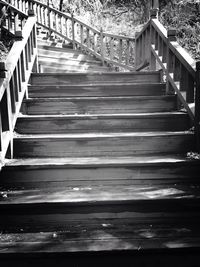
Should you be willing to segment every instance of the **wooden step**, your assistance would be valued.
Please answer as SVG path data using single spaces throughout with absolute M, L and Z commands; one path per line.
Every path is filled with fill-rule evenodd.
M 48 266 L 67 266 L 71 266 L 95 266 L 124 266 L 125 262 L 127 266 L 133 266 L 133 262 L 135 267 L 145 266 L 147 261 L 150 266 L 162 267 L 172 266 L 191 267 L 198 266 L 199 254 L 200 235 L 198 225 L 199 221 L 199 217 L 189 213 L 184 216 L 179 213 L 166 213 L 164 214 L 160 212 L 148 214 L 150 218 L 149 220 L 136 220 L 135 213 L 130 213 L 129 218 L 125 219 L 123 213 L 117 212 L 117 218 L 102 218 L 100 219 L 90 218 L 83 220 L 74 217 L 65 219 L 65 226 L 60 228 L 56 231 L 53 227 L 49 227 L 42 231 L 33 231 L 28 232 L 25 227 L 18 228 L 18 231 L 5 233 L 1 234 L 0 254 L 1 264 L 6 259 L 8 263 L 13 263 L 17 266 L 24 266 L 20 264 L 31 262 L 29 266 L 37 266 L 38 263 L 48 263 Z M 20 226 L 23 225 L 30 229 L 30 223 L 33 222 L 33 229 L 37 224 L 39 229 L 44 229 L 43 216 L 31 216 L 28 223 L 26 218 L 24 224 L 16 224 Z M 60 216 L 50 216 L 49 219 L 53 225 Z M 147 215 L 140 213 L 141 217 Z M 22 223 L 22 216 L 19 215 Z M 165 219 L 159 220 L 164 217 Z
M 48 187 L 65 186 L 71 186 L 76 187 L 82 185 L 89 187 L 92 185 L 128 185 L 132 186 L 137 185 L 147 185 L 151 186 L 172 184 L 177 185 L 183 185 L 189 182 L 192 183 L 196 183 L 199 181 L 200 167 L 199 160 L 190 159 L 184 155 L 168 155 L 150 156 L 142 155 L 144 156 L 124 157 L 88 157 L 78 157 L 74 158 L 70 156 L 66 158 L 30 158 L 7 160 L 1 172 L 0 186 L 1 190 L 5 189 L 34 188 L 38 187 L 42 188 L 46 187 L 48 182 Z
M 143 84 L 127 83 L 129 84 L 117 83 L 111 83 L 113 84 L 105 83 L 101 83 L 99 84 L 90 84 L 86 85 L 82 84 L 72 85 L 41 85 L 29 86 L 29 97 L 67 97 L 78 96 L 76 97 L 87 96 L 104 96 L 102 97 L 111 96 L 143 96 L 164 95 L 165 87 L 166 85 L 163 83 Z
M 163 112 L 167 112 L 171 111 L 176 110 L 177 106 L 176 98 L 175 94 L 170 96 L 142 96 L 110 97 L 85 97 L 51 98 L 46 97 L 34 98 L 26 99 L 23 104 L 22 111 L 25 114 L 33 115 L 58 114 L 66 114 L 64 115 L 75 114 L 119 114 L 123 112 L 123 114 L 138 113 Z M 35 93 L 30 93 L 30 96 L 34 96 Z
M 120 209 L 136 211 L 144 210 L 148 206 L 150 210 L 155 210 L 159 211 L 161 205 L 168 205 L 168 211 L 174 209 L 174 206 L 170 207 L 170 203 L 177 204 L 176 209 L 177 211 L 182 209 L 180 205 L 193 205 L 194 203 L 200 207 L 200 184 L 172 185 L 158 185 L 154 186 L 142 185 L 114 185 L 93 185 L 89 186 L 81 185 L 78 187 L 71 187 L 67 186 L 63 187 L 49 187 L 47 182 L 46 188 L 37 188 L 31 189 L 22 188 L 9 190 L 2 190 L 0 203 L 0 210 L 1 214 L 12 210 L 18 212 L 21 208 L 26 215 L 25 209 L 32 209 L 29 213 L 38 214 L 36 213 L 47 214 L 51 211 L 53 213 L 70 213 L 69 210 L 73 208 L 76 209 L 76 214 L 83 214 L 83 207 L 86 213 L 93 213 L 98 212 L 98 207 L 105 212 L 110 208 L 114 214 L 118 205 L 121 206 L 130 205 L 130 208 L 118 207 Z M 190 206 L 190 207 L 192 211 L 192 206 Z
M 118 114 L 88 115 L 29 115 L 28 116 L 22 115 L 18 117 L 16 128 L 16 132 L 23 134 L 43 134 L 60 133 L 103 132 L 111 131 L 116 132 L 127 132 L 129 131 L 134 132 L 142 131 L 140 132 L 149 131 L 179 131 L 188 130 L 190 126 L 189 118 L 187 114 L 182 112 L 176 112 L 166 113 L 162 112 L 160 113 Z
M 58 74 L 62 73 L 66 74 L 71 73 L 76 73 L 81 71 L 83 73 L 93 73 L 106 72 L 111 71 L 110 68 L 101 66 L 97 66 L 89 65 L 89 64 L 82 66 L 81 64 L 80 66 L 64 64 L 59 64 L 53 63 L 53 65 L 50 64 L 52 63 L 46 64 L 48 63 L 43 64 L 43 62 L 39 62 L 40 68 L 40 72 L 45 74 L 46 73 L 54 73 Z
M 189 132 L 147 132 L 143 133 L 139 132 L 131 133 L 114 133 L 68 134 L 40 135 L 16 135 L 14 138 L 14 157 L 63 157 L 72 156 L 77 157 L 104 156 L 108 157 L 111 156 L 131 156 L 141 154 L 177 153 L 182 153 L 190 151 L 194 149 L 194 138 L 193 133 Z
M 76 64 L 79 62 L 83 63 L 87 63 L 97 65 L 102 65 L 102 61 L 96 59 L 92 57 L 90 57 L 79 52 L 72 50 L 60 50 L 62 51 L 56 50 L 55 51 L 49 50 L 51 51 L 44 49 L 40 49 L 39 48 L 38 53 L 39 60 L 43 60 L 46 59 L 50 61 L 50 60 L 54 62 L 55 59 L 56 63 L 58 61 L 64 62 L 66 61 L 70 61 L 72 65 L 72 63 Z
M 31 84 L 34 85 L 43 85 L 47 84 L 50 85 L 54 84 L 57 85 L 70 84 L 89 83 L 109 82 L 114 83 L 112 82 L 118 83 L 116 82 L 123 83 L 131 83 L 138 82 L 151 84 L 149 83 L 159 83 L 161 80 L 161 74 L 162 73 L 153 71 L 153 72 L 148 71 L 148 72 L 121 72 L 91 73 L 71 73 L 65 74 L 59 73 L 61 74 L 43 73 L 33 73 L 31 76 Z

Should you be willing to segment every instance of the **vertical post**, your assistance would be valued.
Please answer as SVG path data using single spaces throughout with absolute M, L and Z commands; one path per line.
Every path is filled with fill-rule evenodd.
M 159 0 L 153 0 L 150 2 L 152 2 L 151 7 L 152 5 L 152 9 L 159 9 Z
M 51 36 L 51 32 L 50 28 L 51 24 L 49 23 L 51 23 L 50 14 L 50 8 L 49 4 L 50 6 L 49 0 L 47 0 L 48 12 L 47 10 L 48 14 L 48 26 L 49 34 L 48 32 L 49 37 L 48 35 L 49 38 Z
M 89 28 L 86 29 L 87 33 L 87 38 L 86 45 L 87 43 L 87 48 L 90 49 L 90 32 Z
M 102 62 L 104 66 L 104 41 L 103 30 L 101 27 L 100 32 L 100 46 L 102 47 L 100 47 Z
M 73 12 L 71 15 L 72 21 L 72 37 L 73 49 L 75 49 L 75 28 L 74 25 L 75 27 L 74 23 L 75 24 Z
M 176 41 L 176 30 L 172 28 L 168 30 L 167 35 L 168 39 L 167 42 L 167 65 L 166 80 L 167 84 L 166 85 L 166 94 L 169 94 L 170 93 L 171 85 L 170 87 L 169 77 L 172 67 L 173 62 L 171 61 L 173 60 L 170 55 L 170 42 L 175 41 Z
M 127 40 L 126 43 L 126 65 L 128 66 L 129 65 L 130 55 L 130 40 Z
M 139 66 L 140 60 L 140 55 L 139 57 L 140 53 L 140 48 L 141 50 L 139 39 L 141 37 L 138 37 L 139 33 L 140 32 L 136 32 L 135 35 L 135 69 L 137 69 L 138 64 Z
M 123 41 L 120 37 L 119 42 L 119 63 L 122 63 L 122 53 L 123 45 Z
M 196 83 L 195 100 L 195 132 L 195 137 L 197 149 L 198 152 L 200 152 L 200 61 L 196 62 Z
M 152 25 L 150 21 L 150 43 L 149 41 L 150 47 L 150 69 L 152 70 L 156 70 L 156 59 L 154 55 L 151 50 L 151 45 L 154 44 L 155 44 L 156 47 L 155 32 L 155 30 L 154 30 Z M 150 17 L 151 21 L 153 19 L 157 19 L 158 15 L 158 9 L 151 9 L 150 13 Z

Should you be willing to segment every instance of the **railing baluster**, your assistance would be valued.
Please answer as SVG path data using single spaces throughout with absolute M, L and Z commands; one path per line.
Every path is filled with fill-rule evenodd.
M 194 123 L 195 131 L 195 136 L 197 151 L 200 152 L 200 61 L 199 61 L 197 62 L 196 63 L 196 78 L 195 76 L 196 82 L 195 99 L 195 119 Z
M 90 31 L 88 27 L 87 30 L 87 35 L 86 40 L 87 48 L 90 48 Z
M 72 37 L 73 49 L 75 49 L 75 32 L 74 25 L 75 27 L 75 22 L 73 14 L 71 14 L 72 24 Z
M 123 62 L 122 61 L 122 48 L 123 42 L 122 44 L 122 39 L 119 39 L 119 63 Z

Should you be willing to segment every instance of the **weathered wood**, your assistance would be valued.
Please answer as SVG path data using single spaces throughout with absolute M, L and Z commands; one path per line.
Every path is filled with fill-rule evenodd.
M 41 209 L 40 212 L 42 211 L 42 207 L 39 206 L 50 204 L 52 203 L 61 204 L 61 210 L 63 206 L 70 206 L 70 204 L 77 206 L 84 204 L 91 205 L 95 201 L 96 206 L 103 204 L 103 205 L 114 204 L 120 204 L 124 205 L 133 203 L 132 204 L 134 208 L 134 204 L 142 204 L 143 202 L 150 207 L 156 208 L 158 206 L 165 203 L 172 202 L 177 205 L 177 210 L 180 200 L 183 199 L 182 203 L 186 202 L 189 204 L 195 203 L 200 206 L 198 199 L 200 196 L 199 190 L 199 185 L 172 185 L 156 185 L 156 187 L 145 185 L 114 185 L 103 185 L 97 186 L 92 185 L 89 187 L 81 184 L 79 187 L 73 188 L 69 186 L 64 187 L 54 187 L 27 189 L 3 190 L 4 194 L 7 194 L 7 198 L 0 201 L 0 209 L 6 206 L 15 205 L 28 205 L 37 207 Z M 190 198 L 192 194 L 193 199 Z M 59 209 L 58 212 L 61 212 Z
M 94 132 L 113 132 L 115 131 L 120 132 L 155 131 L 177 131 L 186 130 L 190 127 L 188 115 L 183 113 L 152 113 L 137 114 L 117 115 L 113 114 L 105 115 L 77 115 L 73 116 L 63 115 L 46 116 L 42 115 L 34 116 L 22 116 L 18 117 L 17 125 L 15 129 L 18 133 L 25 134 L 33 134 L 38 133 L 42 134 L 55 133 L 62 133 L 69 132 L 67 133 Z
M 27 99 L 24 103 L 23 107 L 25 114 L 33 115 L 42 114 L 93 114 L 121 114 L 123 109 L 123 114 L 131 113 L 135 113 L 158 112 L 168 112 L 176 109 L 176 96 L 153 96 L 115 97 L 100 97 L 96 98 L 91 96 L 87 98 L 82 97 L 80 98 L 55 98 L 47 99 L 44 95 L 44 98 L 32 99 Z M 29 97 L 33 94 L 29 92 Z
M 14 157 L 60 157 L 75 156 L 80 157 L 84 155 L 85 157 L 96 156 L 130 156 L 142 154 L 143 155 L 147 153 L 149 154 L 186 153 L 194 149 L 194 137 L 192 133 L 182 132 L 160 132 L 150 133 L 147 132 L 143 133 L 126 133 L 88 134 L 72 134 L 36 135 L 28 136 L 30 135 L 16 136 L 14 139 Z
M 109 82 L 113 83 L 113 81 L 122 83 L 139 82 L 145 83 L 146 81 L 149 85 L 149 83 L 153 83 L 160 82 L 160 72 L 134 72 L 130 73 L 125 72 L 119 73 L 121 74 L 114 72 L 110 72 L 105 73 L 101 73 L 101 75 L 97 74 L 72 73 L 66 74 L 59 74 L 53 75 L 55 74 L 42 73 L 32 74 L 31 79 L 32 86 L 33 85 L 51 84 L 55 84 L 59 85 L 64 83 L 67 84 L 79 83 L 83 83 L 87 82 L 88 83 Z
M 158 185 L 163 184 L 167 185 L 171 184 L 182 185 L 188 183 L 198 183 L 200 170 L 199 162 L 196 160 L 191 160 L 185 156 L 175 155 L 170 155 L 146 156 L 125 157 L 111 157 L 107 158 L 103 157 L 89 157 L 75 158 L 71 157 L 65 158 L 31 158 L 7 160 L 6 164 L 1 173 L 1 178 L 0 185 L 2 189 L 31 188 L 45 188 L 48 182 L 48 187 L 65 186 L 78 186 L 82 184 L 86 186 L 95 185 L 128 185 L 132 186 L 137 185 L 147 185 L 156 187 Z
M 1 90 L 3 98 L 0 97 L 1 105 L 4 109 L 0 115 L 2 118 L 2 115 L 5 116 L 5 120 L 3 119 L 1 139 L 2 140 L 1 147 L 2 151 L 1 160 L 4 160 L 8 149 L 9 153 L 11 158 L 13 154 L 13 132 L 19 110 L 23 99 L 30 74 L 30 70 L 27 64 L 27 72 L 24 71 L 24 69 L 20 69 L 24 63 L 22 60 L 22 56 L 26 50 L 26 56 L 29 52 L 28 53 L 28 49 L 32 49 L 27 46 L 27 42 L 30 43 L 31 34 L 34 27 L 35 22 L 35 18 L 29 18 L 27 19 L 26 23 L 23 27 L 22 32 L 24 38 L 19 41 L 14 43 L 9 53 L 5 62 L 5 69 L 7 70 L 7 74 L 5 78 L 1 82 Z M 21 74 L 23 79 L 25 79 L 26 84 L 22 86 L 21 81 Z M 33 59 L 36 57 L 34 52 Z M 10 10 L 14 9 L 9 6 Z M 14 11 L 18 13 L 17 9 Z M 31 63 L 29 67 L 32 67 Z M 25 18 L 27 18 L 25 14 Z
M 164 96 L 165 84 L 163 83 L 157 83 L 147 84 L 138 83 L 140 84 L 134 83 L 123 83 L 119 82 L 111 83 L 108 82 L 104 83 L 99 82 L 98 84 L 92 81 L 88 84 L 84 84 L 84 80 L 80 82 L 83 84 L 76 85 L 72 83 L 72 85 L 68 84 L 68 83 L 61 85 L 61 80 L 57 87 L 55 91 L 55 86 L 47 85 L 41 83 L 41 85 L 34 85 L 29 87 L 30 97 L 55 97 L 59 98 L 64 97 L 72 97 L 101 96 L 109 97 L 110 96 Z M 82 79 L 78 76 L 77 78 Z M 62 76 L 64 79 L 66 78 Z M 67 82 L 67 78 L 66 81 Z
M 199 152 L 200 150 L 200 102 L 199 104 L 200 98 L 200 62 L 197 62 L 196 65 L 196 82 L 195 99 L 195 119 L 194 123 L 195 127 L 195 135 L 197 151 Z

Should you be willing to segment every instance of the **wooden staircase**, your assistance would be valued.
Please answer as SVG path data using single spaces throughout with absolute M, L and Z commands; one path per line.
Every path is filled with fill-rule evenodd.
M 0 214 L 0 260 L 3 266 L 28 266 L 47 264 L 51 266 L 93 266 L 124 266 L 198 266 L 200 242 L 199 177 L 200 170 L 199 161 L 187 157 L 187 152 L 194 150 L 194 135 L 190 128 L 190 121 L 187 113 L 176 110 L 177 95 L 165 95 L 165 84 L 161 82 L 161 72 L 144 72 L 128 73 L 103 72 L 99 73 L 32 73 L 29 89 L 29 98 L 24 100 L 14 136 L 14 158 L 6 161 L 1 173 L 0 185 L 1 191 Z
M 135 38 L 114 35 L 96 30 L 80 21 L 72 15 L 63 13 L 36 0 L 9 0 L 9 3 L 0 0 L 1 7 L 6 6 L 9 16 L 6 17 L 5 30 L 17 36 L 18 40 L 13 46 L 5 63 L 0 64 L 0 154 L 0 266 L 40 266 L 45 264 L 49 266 L 124 266 L 144 267 L 148 266 L 161 267 L 200 267 L 200 181 L 200 166 L 199 155 L 194 153 L 200 149 L 200 62 L 194 67 L 194 62 L 175 41 L 174 31 L 166 31 L 157 18 L 158 1 L 152 1 L 151 19 Z M 55 34 L 55 38 L 48 39 L 41 35 L 35 36 L 38 25 L 47 31 Z M 116 72 L 106 67 L 108 64 L 133 72 Z M 149 65 L 151 71 L 132 71 L 142 69 Z M 195 102 L 195 114 L 191 111 L 190 104 Z M 157 72 L 157 65 L 163 70 Z M 80 51 L 88 51 L 86 55 Z

